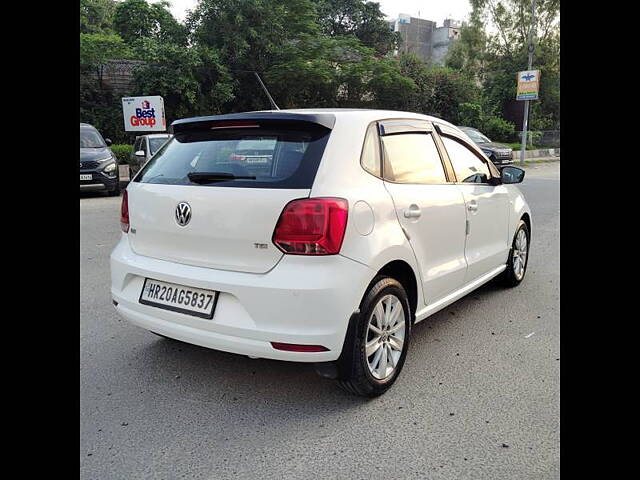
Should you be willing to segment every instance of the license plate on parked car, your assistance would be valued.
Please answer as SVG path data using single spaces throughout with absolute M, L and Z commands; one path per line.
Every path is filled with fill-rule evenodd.
M 142 304 L 208 319 L 212 319 L 219 292 L 215 291 L 180 285 L 146 278 L 142 290 L 139 301 Z
M 81 173 L 80 177 L 80 181 L 92 180 L 92 175 L 90 174 L 86 174 L 82 175 Z

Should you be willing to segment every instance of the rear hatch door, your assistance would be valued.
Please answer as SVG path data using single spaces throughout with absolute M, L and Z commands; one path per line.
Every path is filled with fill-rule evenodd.
M 263 273 L 274 267 L 283 254 L 271 241 L 273 231 L 284 206 L 291 200 L 308 196 L 331 129 L 313 121 L 276 117 L 272 119 L 258 119 L 220 120 L 210 116 L 208 120 L 174 124 L 174 136 L 145 166 L 128 187 L 130 224 L 129 243 L 136 254 L 184 264 L 242 272 Z

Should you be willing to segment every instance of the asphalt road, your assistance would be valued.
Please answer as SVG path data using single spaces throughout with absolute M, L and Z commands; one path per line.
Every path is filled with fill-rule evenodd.
M 405 479 L 559 479 L 559 374 L 560 368 L 559 307 L 559 162 L 528 168 L 523 188 L 533 212 L 533 238 L 527 277 L 518 288 L 506 290 L 490 283 L 416 326 L 404 370 L 392 389 L 378 399 L 366 400 L 344 393 L 331 381 L 317 376 L 311 366 L 243 357 L 162 339 L 119 319 L 111 305 L 108 255 L 119 238 L 119 198 L 81 195 L 80 380 L 80 458 L 82 479 L 274 478 Z

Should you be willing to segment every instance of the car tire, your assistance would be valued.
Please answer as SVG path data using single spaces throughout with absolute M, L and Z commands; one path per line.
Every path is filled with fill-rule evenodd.
M 108 196 L 119 196 L 121 192 L 120 187 L 118 184 L 113 190 L 108 191 Z
M 403 367 L 408 350 L 413 316 L 405 289 L 397 280 L 386 276 L 377 276 L 371 283 L 360 305 L 359 314 L 354 316 L 345 340 L 343 351 L 337 363 L 337 380 L 339 385 L 349 393 L 366 397 L 373 397 L 383 394 L 395 382 Z M 402 310 L 397 310 L 400 305 Z
M 513 239 L 512 246 L 509 252 L 509 256 L 506 269 L 499 278 L 502 285 L 509 287 L 513 287 L 517 286 L 521 283 L 525 276 L 528 263 L 530 247 L 530 233 L 526 222 L 520 220 Z M 524 244 L 524 254 L 521 252 Z

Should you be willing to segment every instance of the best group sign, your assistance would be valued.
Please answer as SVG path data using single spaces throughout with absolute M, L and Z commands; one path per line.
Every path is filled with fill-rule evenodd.
M 538 100 L 539 80 L 540 74 L 539 70 L 531 70 L 529 71 L 522 71 L 517 73 L 517 89 L 516 100 Z
M 122 98 L 122 103 L 125 127 L 125 131 L 138 132 L 164 132 L 166 129 L 166 124 L 163 98 L 160 96 L 146 96 L 142 97 L 130 97 Z

